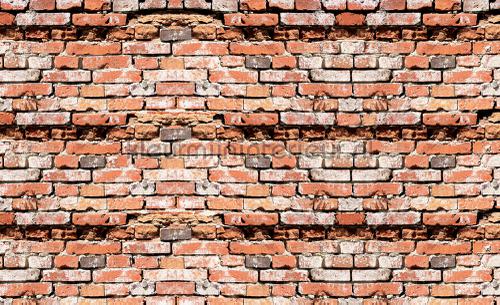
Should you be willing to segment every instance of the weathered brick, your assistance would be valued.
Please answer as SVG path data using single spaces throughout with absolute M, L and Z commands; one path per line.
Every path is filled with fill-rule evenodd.
M 455 256 L 433 256 L 430 260 L 430 264 L 431 268 L 441 269 L 454 268 L 456 264 Z
M 106 163 L 106 158 L 103 156 L 82 156 L 79 161 L 81 167 L 84 168 L 101 168 L 105 167 Z
M 186 240 L 191 239 L 192 233 L 191 229 L 189 228 L 164 228 L 160 230 L 160 239 L 165 241 L 182 240 Z
M 122 12 L 123 11 L 137 11 L 139 8 L 139 1 L 135 0 L 115 0 L 111 3 L 113 3 L 113 10 Z
M 30 13 L 21 13 L 16 15 L 15 21 L 17 25 L 24 26 L 52 26 L 65 25 L 69 24 L 70 20 L 70 13 L 36 13 L 32 12 Z
M 160 139 L 163 141 L 170 141 L 183 140 L 191 138 L 191 129 L 189 128 L 164 128 L 160 130 Z
M 245 259 L 245 265 L 247 268 L 262 269 L 266 269 L 271 267 L 271 260 L 269 257 L 263 256 L 246 256 Z
M 80 267 L 86 269 L 92 269 L 101 268 L 105 267 L 105 256 L 84 256 L 80 258 Z
M 271 66 L 271 59 L 267 57 L 257 56 L 247 56 L 245 60 L 245 65 L 247 68 L 258 69 L 269 69 Z
M 160 29 L 160 37 L 161 41 L 179 41 L 190 40 L 192 37 L 192 33 L 191 28 L 168 28 L 164 29 Z
M 456 64 L 456 61 L 454 56 L 439 56 L 435 57 L 432 57 L 430 62 L 431 68 L 436 69 L 444 69 L 455 68 Z
M 430 160 L 432 169 L 433 168 L 451 168 L 455 167 L 456 163 L 456 160 L 455 156 L 433 156 Z

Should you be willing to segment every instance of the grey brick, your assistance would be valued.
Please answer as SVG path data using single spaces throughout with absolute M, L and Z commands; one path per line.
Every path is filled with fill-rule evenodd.
M 435 256 L 431 258 L 430 262 L 431 268 L 443 269 L 444 268 L 451 268 L 455 267 L 456 263 L 455 260 L 455 256 Z
M 183 240 L 191 239 L 191 229 L 189 228 L 162 228 L 160 231 L 160 239 L 164 241 Z
M 161 29 L 160 32 L 160 37 L 161 41 L 179 41 L 188 40 L 192 39 L 192 33 L 191 28 L 185 27 L 187 28 L 175 28 Z
M 454 56 L 437 56 L 439 57 L 435 57 L 431 58 L 431 68 L 436 69 L 443 69 L 454 68 L 456 65 L 456 61 Z
M 80 167 L 83 168 L 101 168 L 105 167 L 106 163 L 106 158 L 103 156 L 82 156 L 80 159 Z
M 245 261 L 245 266 L 248 268 L 252 268 L 261 269 L 270 268 L 271 264 L 271 260 L 269 257 L 261 256 L 246 256 Z
M 196 182 L 195 189 L 196 187 L 196 194 L 205 195 L 219 195 L 220 193 L 220 185 L 215 183 L 212 183 L 208 181 L 205 181 L 201 182 Z
M 150 181 L 143 181 L 139 182 L 135 182 L 131 184 L 130 184 L 129 188 L 132 195 L 151 195 L 155 193 L 155 183 Z
M 246 167 L 251 168 L 270 168 L 271 163 L 271 159 L 269 157 L 259 156 L 247 156 L 246 161 Z
M 271 66 L 271 59 L 267 57 L 259 56 L 247 56 L 245 61 L 245 65 L 247 68 L 260 69 L 269 69 Z
M 101 268 L 105 267 L 105 256 L 84 256 L 80 258 L 80 267 L 88 269 Z
M 169 141 L 182 140 L 191 138 L 191 129 L 189 128 L 182 127 L 178 128 L 164 128 L 160 130 L 160 139 L 163 141 Z
M 219 295 L 220 293 L 220 285 L 217 283 L 213 283 L 208 281 L 208 280 L 204 280 L 206 281 L 196 283 L 196 290 L 197 294 L 202 295 Z
M 456 159 L 455 156 L 435 156 L 430 159 L 431 164 L 431 167 L 434 168 L 451 168 L 455 167 L 456 163 Z

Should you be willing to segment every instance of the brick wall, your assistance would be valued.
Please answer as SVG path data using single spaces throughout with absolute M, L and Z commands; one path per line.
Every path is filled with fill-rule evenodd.
M 500 295 L 500 153 L 500 0 L 67 0 L 0 0 L 0 304 L 229 304 L 248 305 L 289 304 L 496 304 Z

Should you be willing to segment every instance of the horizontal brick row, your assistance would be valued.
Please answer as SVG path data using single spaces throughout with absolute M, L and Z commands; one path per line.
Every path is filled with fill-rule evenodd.
M 140 10 L 157 9 L 190 9 L 211 10 L 215 12 L 251 11 L 282 10 L 311 11 L 327 10 L 340 11 L 344 10 L 361 11 L 373 11 L 377 10 L 384 11 L 418 10 L 433 9 L 437 11 L 455 11 L 476 12 L 494 10 L 500 8 L 498 1 L 475 0 L 372 0 L 365 1 L 361 0 L 240 0 L 187 0 L 165 1 L 153 1 L 123 0 L 104 2 L 97 2 L 77 0 L 69 1 L 56 0 L 46 1 L 30 0 L 32 1 L 14 1 L 2 3 L 1 9 L 19 11 L 25 10 L 36 11 L 45 11 L 83 9 L 87 11 L 94 11 L 107 10 L 131 12 Z

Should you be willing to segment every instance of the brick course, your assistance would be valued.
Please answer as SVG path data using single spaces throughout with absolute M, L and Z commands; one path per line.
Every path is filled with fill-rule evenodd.
M 500 183 L 500 0 L 0 0 L 0 304 L 367 304 L 495 304 L 500 302 Z

